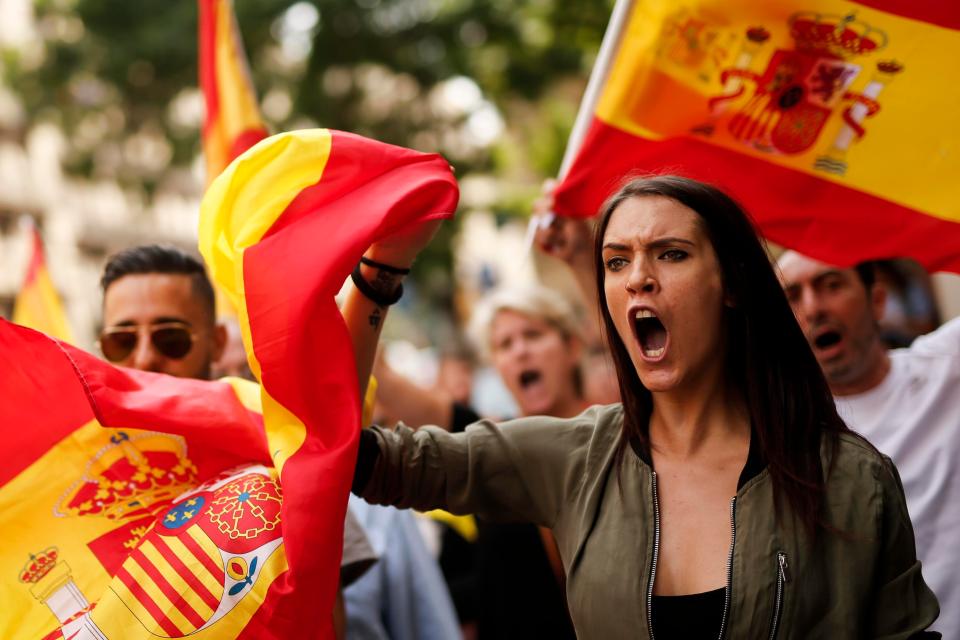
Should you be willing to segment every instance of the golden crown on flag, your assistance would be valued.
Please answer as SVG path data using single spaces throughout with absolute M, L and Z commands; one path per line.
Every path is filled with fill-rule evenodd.
M 48 547 L 48 548 L 36 554 L 31 554 L 30 559 L 25 565 L 19 577 L 20 582 L 34 584 L 38 582 L 50 572 L 56 565 L 59 553 L 57 547 Z
M 108 445 L 92 462 L 85 477 L 68 492 L 60 507 L 62 513 L 77 516 L 101 516 L 115 520 L 154 513 L 186 490 L 196 485 L 197 468 L 186 455 L 186 448 L 181 438 L 166 434 L 150 433 L 137 435 L 133 439 L 122 431 L 112 436 L 112 446 Z
M 845 16 L 830 15 L 811 12 L 802 12 L 793 15 L 789 20 L 791 34 L 797 45 L 798 49 L 838 59 L 846 60 L 882 49 L 887 44 L 887 38 L 884 33 L 864 22 L 857 20 L 853 14 Z

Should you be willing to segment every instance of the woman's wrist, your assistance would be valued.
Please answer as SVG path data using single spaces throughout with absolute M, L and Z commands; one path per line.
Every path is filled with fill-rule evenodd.
M 395 302 L 402 290 L 402 282 L 405 276 L 403 272 L 407 270 L 410 266 L 390 263 L 385 260 L 372 257 L 371 252 L 366 252 L 355 273 L 366 283 L 366 287 L 360 286 L 361 292 L 380 306 L 387 306 Z

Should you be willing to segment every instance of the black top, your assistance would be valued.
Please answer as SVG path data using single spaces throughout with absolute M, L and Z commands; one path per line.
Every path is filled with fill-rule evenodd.
M 657 640 L 713 640 L 719 636 L 725 604 L 726 588 L 720 588 L 715 590 L 698 594 L 671 596 L 652 596 L 652 626 Z

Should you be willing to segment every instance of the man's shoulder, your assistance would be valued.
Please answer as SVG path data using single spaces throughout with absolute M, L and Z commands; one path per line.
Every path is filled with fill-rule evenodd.
M 951 358 L 960 362 L 960 315 L 946 322 L 934 331 L 916 338 L 909 347 L 892 351 L 892 355 L 902 358 L 913 357 L 926 358 L 930 357 Z

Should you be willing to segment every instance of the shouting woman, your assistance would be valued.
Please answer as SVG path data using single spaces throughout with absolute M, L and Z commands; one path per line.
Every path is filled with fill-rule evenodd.
M 849 429 L 837 415 L 828 386 L 798 326 L 750 220 L 734 201 L 713 187 L 675 176 L 631 180 L 604 205 L 597 230 L 595 261 L 600 310 L 618 375 L 622 404 L 592 407 L 573 418 L 527 417 L 501 424 L 480 421 L 455 435 L 441 429 L 364 429 L 353 489 L 371 502 L 533 522 L 552 529 L 562 557 L 570 614 L 579 637 L 600 639 L 632 637 L 735 638 L 908 638 L 920 634 L 938 615 L 937 601 L 922 579 L 899 477 L 892 463 Z M 386 255 L 409 262 L 419 245 L 398 241 Z

